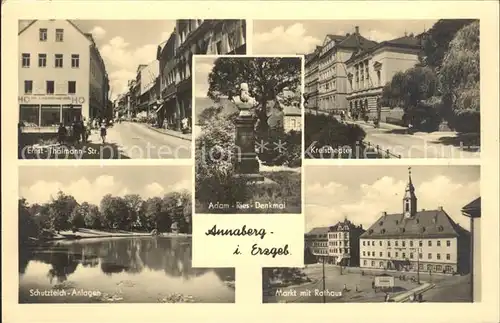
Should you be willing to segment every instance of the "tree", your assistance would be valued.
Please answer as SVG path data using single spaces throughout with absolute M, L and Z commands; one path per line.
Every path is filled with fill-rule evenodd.
M 147 222 L 146 227 L 148 231 L 154 229 L 160 230 L 161 222 L 162 205 L 163 201 L 161 197 L 154 197 L 146 200 L 145 203 L 145 217 Z
M 72 228 L 75 229 L 81 228 L 85 226 L 85 215 L 87 207 L 87 205 L 81 204 L 83 205 L 78 205 L 75 207 L 70 215 L 69 220 L 68 220 Z
M 230 98 L 239 94 L 237 88 L 242 83 L 247 83 L 249 87 L 251 94 L 257 101 L 259 105 L 255 112 L 257 119 L 258 117 L 260 127 L 267 128 L 267 102 L 271 100 L 276 100 L 277 96 L 283 92 L 285 88 L 294 91 L 301 86 L 301 61 L 297 58 L 240 58 L 218 58 L 215 62 L 214 66 L 209 76 L 209 84 L 208 97 L 217 102 L 222 94 Z
M 101 220 L 101 216 L 97 205 L 91 204 L 90 204 L 86 202 L 82 203 L 82 209 L 83 207 L 85 211 L 84 214 L 84 223 L 85 227 L 95 229 L 100 229 L 102 226 Z
M 32 216 L 29 211 L 29 206 L 25 198 L 20 198 L 18 201 L 18 220 L 19 224 L 18 227 L 19 239 L 19 243 L 25 243 L 31 238 L 37 237 L 39 233 L 39 230 Z
M 103 223 L 107 228 L 113 229 L 117 229 L 130 230 L 130 223 L 127 223 L 127 219 L 129 218 L 129 211 L 124 199 L 120 197 L 110 196 L 112 195 L 108 194 L 101 199 L 100 207 Z
M 69 217 L 75 208 L 78 204 L 74 197 L 69 195 L 64 194 L 62 191 L 59 191 L 55 199 L 53 197 L 49 205 L 49 216 L 51 227 L 54 230 L 58 232 L 62 230 L 67 230 L 69 227 Z
M 423 64 L 432 68 L 440 68 L 442 64 L 450 43 L 455 36 L 456 33 L 463 27 L 477 20 L 469 19 L 440 19 L 427 32 L 424 36 L 423 43 Z
M 164 196 L 163 200 L 162 209 L 165 210 L 170 217 L 170 226 L 176 224 L 180 232 L 189 233 L 191 229 L 192 206 L 191 199 L 191 194 L 187 191 L 183 191 L 179 192 L 172 192 Z
M 144 202 L 140 195 L 136 194 L 130 194 L 123 197 L 128 209 L 128 217 L 127 221 L 131 227 L 140 227 L 143 225 L 144 217 Z
M 449 49 L 444 58 L 440 74 L 440 80 L 442 85 L 443 99 L 445 107 L 455 115 L 467 115 L 471 117 L 469 122 L 474 120 L 474 125 L 471 130 L 479 131 L 480 93 L 480 50 L 479 21 L 475 21 L 459 30 L 453 39 L 450 43 Z

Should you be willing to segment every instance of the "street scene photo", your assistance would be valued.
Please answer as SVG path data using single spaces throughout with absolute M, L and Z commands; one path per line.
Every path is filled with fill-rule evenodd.
M 305 204 L 304 268 L 263 268 L 263 303 L 425 302 L 479 302 L 481 293 L 481 226 L 480 166 L 306 166 Z
M 192 166 L 186 166 L 77 166 L 19 166 L 19 303 L 235 303 L 235 268 L 192 268 Z
M 192 81 L 191 76 L 193 55 L 246 54 L 246 20 L 214 20 L 192 19 L 183 20 L 19 20 L 19 76 L 18 95 L 19 109 L 18 132 L 18 159 L 190 159 L 192 143 Z
M 334 158 L 353 159 L 370 158 L 480 158 L 480 55 L 479 20 L 465 19 L 437 19 L 431 20 L 276 20 L 254 20 L 252 50 L 254 54 L 303 54 L 305 59 L 305 127 L 305 158 Z
M 196 213 L 301 213 L 301 164 L 302 142 L 302 56 L 273 57 L 223 56 L 214 57 L 206 56 L 196 56 L 194 76 L 195 96 L 195 207 Z

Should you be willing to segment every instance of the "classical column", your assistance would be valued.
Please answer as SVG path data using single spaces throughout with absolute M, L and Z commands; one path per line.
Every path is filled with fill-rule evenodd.
M 241 93 L 238 102 L 235 102 L 239 110 L 239 115 L 235 121 L 236 129 L 235 140 L 236 148 L 235 172 L 237 177 L 243 177 L 251 181 L 263 181 L 264 177 L 259 174 L 259 164 L 255 150 L 255 137 L 254 120 L 252 115 L 249 110 L 253 107 L 252 98 L 248 94 L 248 85 L 244 82 L 241 86 Z

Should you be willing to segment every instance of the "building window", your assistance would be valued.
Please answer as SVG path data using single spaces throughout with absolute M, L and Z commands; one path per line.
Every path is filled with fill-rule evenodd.
M 441 242 L 439 239 L 437 242 L 437 246 L 440 247 L 441 246 Z
M 27 94 L 32 94 L 33 86 L 33 81 L 31 80 L 25 80 L 24 83 L 24 93 Z
M 421 253 L 419 253 L 419 259 L 422 259 L 423 258 L 423 254 Z
M 432 259 L 432 254 L 430 253 L 428 253 L 428 259 Z
M 446 260 L 450 260 L 451 257 L 450 254 L 446 254 Z
M 63 55 L 61 54 L 55 54 L 55 67 L 58 68 L 62 68 L 63 66 Z
M 391 253 L 389 252 L 387 253 L 389 258 L 391 257 Z
M 406 200 L 405 203 L 405 212 L 409 212 L 409 206 L 410 204 L 408 200 Z
M 437 259 L 440 260 L 441 259 L 440 254 L 441 253 L 437 253 Z
M 39 126 L 40 112 L 39 105 L 20 105 L 20 121 L 27 127 L 34 127 Z
M 405 259 L 406 257 L 406 255 L 403 251 L 402 256 L 402 258 Z
M 372 241 L 372 246 L 375 246 L 375 241 Z
M 374 267 L 375 265 L 375 261 L 371 261 L 371 266 Z
M 39 30 L 39 40 L 42 41 L 47 41 L 47 30 L 48 29 L 42 28 L 40 29 Z
M 413 253 L 410 253 L 410 257 L 408 258 L 413 259 Z
M 389 239 L 387 242 L 387 246 L 391 246 L 391 242 Z
M 51 126 L 57 126 L 61 121 L 61 107 L 58 105 L 42 105 L 41 108 L 41 125 L 42 127 Z
M 405 241 L 402 241 L 402 247 L 405 247 Z
M 432 242 L 430 239 L 428 242 L 428 246 L 431 247 L 432 246 Z
M 382 246 L 382 240 L 379 241 L 379 246 Z
M 46 67 L 46 65 L 47 55 L 45 54 L 38 54 L 38 66 L 41 67 Z
M 76 92 L 76 81 L 68 81 L 68 93 L 71 94 L 75 94 Z
M 413 241 L 408 242 L 410 243 L 410 247 L 413 247 Z
M 25 68 L 29 68 L 30 66 L 30 54 L 28 53 L 23 53 L 22 56 L 22 67 Z
M 46 93 L 49 94 L 54 94 L 54 81 L 46 81 Z
M 380 261 L 379 263 L 379 267 L 384 267 L 383 261 Z
M 430 271 L 428 272 L 432 271 L 432 266 L 433 265 L 429 264 L 427 266 L 427 271 Z
M 377 85 L 380 86 L 381 84 L 381 73 L 379 69 L 377 72 Z
M 71 57 L 71 67 L 74 68 L 79 68 L 79 54 L 72 54 Z
M 419 247 L 422 247 L 423 245 L 423 241 L 420 240 L 419 243 Z
M 453 270 L 452 266 L 449 265 L 445 266 L 446 273 L 447 272 L 452 272 Z
M 363 251 L 363 256 L 365 256 L 365 251 Z
M 448 240 L 446 242 L 447 247 L 450 247 L 451 246 L 451 242 L 452 241 Z
M 395 257 L 398 258 L 398 252 L 395 252 Z
M 62 42 L 64 37 L 64 30 L 62 29 L 56 29 L 56 42 Z
M 440 265 L 436 265 L 436 271 L 437 271 L 441 272 L 442 270 L 442 266 Z
M 383 252 L 379 252 L 379 256 L 382 257 L 383 257 Z
M 216 44 L 216 49 L 217 53 L 215 54 L 222 54 L 222 42 L 220 41 L 219 40 Z
M 398 241 L 396 239 L 395 244 L 396 248 L 398 245 Z
M 364 264 L 366 267 L 367 263 L 367 260 L 364 260 L 363 262 L 363 266 Z
M 424 267 L 423 264 L 419 264 L 419 269 L 422 270 L 423 270 Z

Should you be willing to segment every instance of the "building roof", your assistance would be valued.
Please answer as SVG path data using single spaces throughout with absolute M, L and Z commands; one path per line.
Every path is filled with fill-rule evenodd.
M 351 62 L 358 58 L 366 55 L 373 52 L 378 49 L 385 48 L 410 48 L 417 49 L 421 47 L 421 38 L 411 35 L 409 36 L 405 35 L 405 36 L 394 39 L 393 40 L 385 41 L 379 43 L 375 43 L 375 46 L 373 46 L 354 52 L 352 56 L 345 62 L 347 63 Z
M 480 217 L 481 215 L 481 197 L 479 197 L 469 203 L 462 208 L 462 213 L 467 216 L 472 217 Z
M 71 25 L 81 34 L 87 39 L 91 40 L 90 41 L 95 44 L 93 40 L 94 39 L 89 39 L 88 35 L 89 34 L 85 33 L 69 19 L 66 19 L 67 22 Z M 39 20 L 33 20 L 26 26 L 18 32 L 18 36 L 29 28 Z M 90 35 L 92 35 L 91 33 Z
M 417 212 L 410 218 L 405 218 L 403 214 L 399 213 L 393 214 L 382 214 L 378 219 L 366 232 L 362 234 L 360 238 L 372 238 L 376 239 L 391 238 L 433 238 L 458 237 L 465 230 L 455 223 L 441 207 L 435 210 L 424 210 Z
M 358 228 L 362 228 L 357 226 L 349 220 L 347 219 L 345 219 L 342 221 L 337 222 L 335 225 L 329 227 L 329 231 L 331 232 L 340 231 L 345 231 L 345 227 L 348 227 L 349 231 L 350 230 Z
M 378 44 L 377 42 L 370 40 L 362 36 L 358 33 L 352 33 L 354 34 L 350 34 L 343 39 L 340 43 L 336 45 L 339 48 L 348 48 L 362 50 L 366 50 L 375 46 Z
M 318 235 L 326 235 L 329 231 L 329 227 L 315 227 L 306 234 L 307 236 Z

